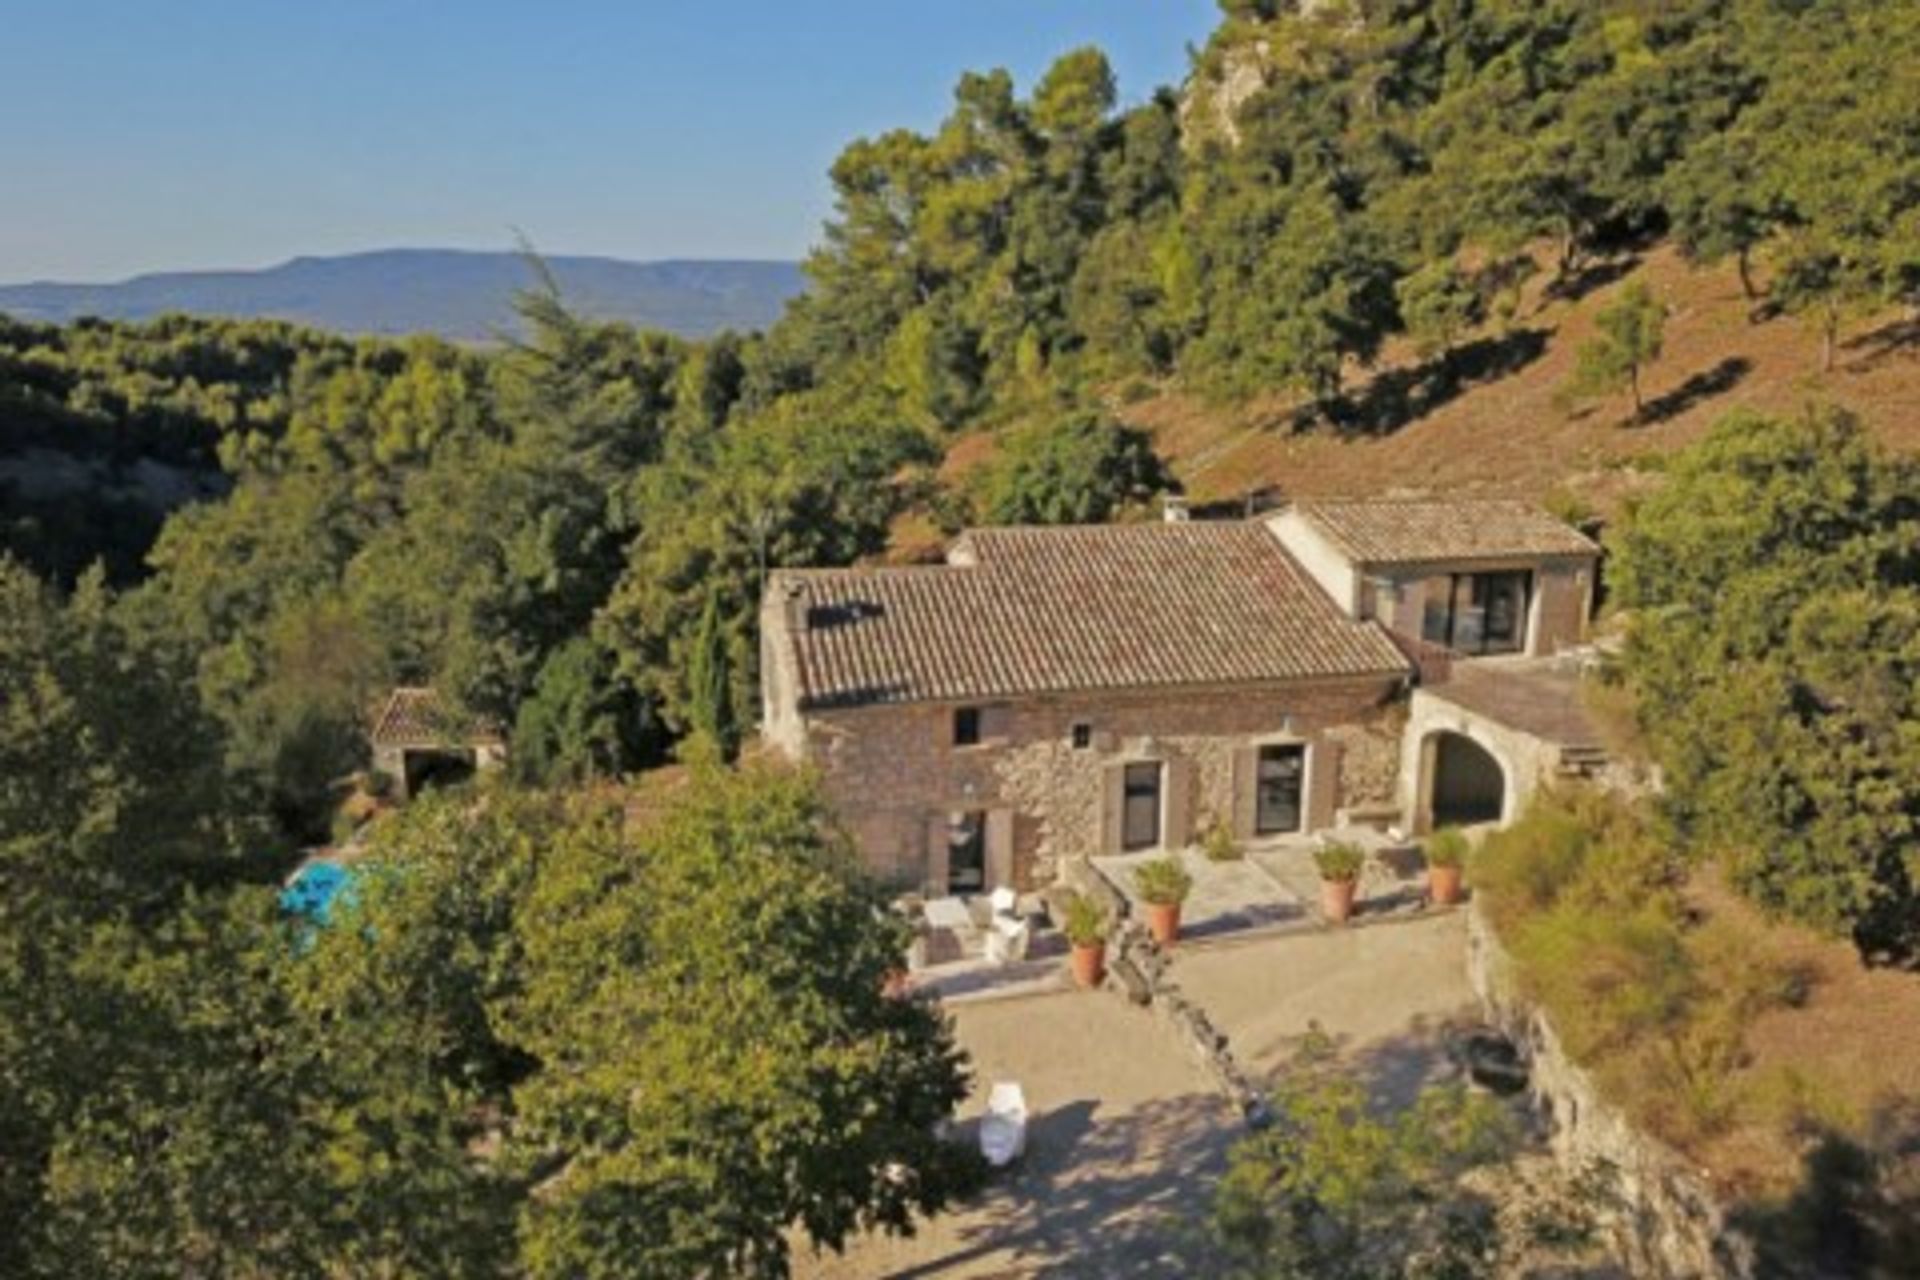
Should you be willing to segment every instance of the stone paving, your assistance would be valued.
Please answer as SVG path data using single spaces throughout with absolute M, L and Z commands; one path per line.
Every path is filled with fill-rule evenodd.
M 802 1280 L 946 1280 L 1024 1277 L 1150 1277 L 1212 1274 L 1191 1227 L 1207 1207 L 1231 1144 L 1246 1131 L 1241 1118 L 1191 1049 L 1154 1010 L 1135 1008 L 1110 989 L 962 1003 L 952 1009 L 957 1039 L 972 1059 L 973 1089 L 960 1111 L 960 1139 L 973 1140 L 984 1098 L 995 1081 L 1018 1081 L 1025 1091 L 1032 1117 L 1027 1157 L 971 1201 L 921 1224 L 913 1238 L 858 1237 L 843 1255 L 816 1255 L 797 1240 L 794 1274 Z M 1269 1083 L 1311 1031 L 1323 1031 L 1380 1105 L 1403 1104 L 1422 1084 L 1451 1072 L 1443 1032 L 1450 1020 L 1472 1017 L 1461 911 L 1448 911 L 1374 928 L 1286 930 L 1225 935 L 1215 945 L 1174 952 L 1170 969 L 1185 997 L 1201 1007 L 1255 1083 Z
M 1247 932 L 1320 927 L 1320 878 L 1312 857 L 1318 838 L 1302 837 L 1259 845 L 1241 859 L 1215 863 L 1194 849 L 1178 855 L 1195 882 L 1182 912 L 1182 941 L 1204 944 L 1214 939 Z M 1371 854 L 1363 869 L 1357 901 L 1357 919 L 1418 909 L 1425 903 L 1424 865 L 1417 849 L 1370 829 L 1355 829 L 1331 834 L 1361 846 Z M 1140 899 L 1133 873 L 1141 865 L 1165 855 L 1149 853 L 1095 858 L 1092 865 L 1128 900 L 1130 913 L 1144 919 L 1144 902 Z
M 912 1239 L 869 1236 L 855 1239 L 845 1255 L 817 1255 L 798 1242 L 793 1273 L 800 1280 L 871 1280 L 875 1278 L 1146 1277 L 1206 1274 L 1193 1257 L 1190 1223 L 1203 1212 L 1229 1146 L 1241 1133 L 1238 1118 L 1195 1063 L 1149 1012 L 1130 1006 L 1107 990 L 967 1003 L 952 1010 L 958 1040 L 972 1059 L 973 1089 L 960 1111 L 960 1139 L 973 1142 L 985 1098 L 996 1080 L 1021 1084 L 1031 1115 L 1027 1155 L 967 1204 L 919 1224 Z

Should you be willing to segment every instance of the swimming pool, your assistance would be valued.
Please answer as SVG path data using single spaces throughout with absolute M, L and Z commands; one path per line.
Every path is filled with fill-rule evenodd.
M 355 899 L 355 876 L 352 870 L 337 863 L 316 859 L 304 865 L 290 880 L 279 895 L 279 903 L 283 911 L 320 925 L 329 924 L 336 901 L 349 906 Z

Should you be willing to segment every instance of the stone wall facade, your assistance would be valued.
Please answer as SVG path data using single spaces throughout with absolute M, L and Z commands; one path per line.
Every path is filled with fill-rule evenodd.
M 813 765 L 875 874 L 900 889 L 945 893 L 944 839 L 950 814 L 986 813 L 988 882 L 1031 891 L 1054 880 L 1064 860 L 1119 851 L 1116 809 L 1120 772 L 1127 763 L 1161 762 L 1162 848 L 1184 847 L 1221 819 L 1245 839 L 1253 836 L 1255 751 L 1262 745 L 1296 743 L 1305 747 L 1304 831 L 1335 827 L 1347 808 L 1391 804 L 1404 704 L 1398 680 L 1362 679 L 1233 688 L 1053 695 L 979 706 L 980 743 L 954 745 L 955 703 L 923 703 L 805 711 L 803 735 L 782 724 L 769 743 Z
M 1547 1016 L 1522 997 L 1511 961 L 1477 903 L 1469 909 L 1469 978 L 1489 1020 L 1517 1043 L 1528 1062 L 1530 1091 L 1547 1121 L 1554 1153 L 1571 1171 L 1597 1164 L 1610 1170 L 1618 1207 L 1602 1216 L 1615 1252 L 1633 1275 L 1669 1280 L 1747 1280 L 1756 1273 L 1752 1243 L 1732 1228 L 1704 1178 L 1677 1152 L 1636 1129 L 1621 1111 L 1603 1098 L 1590 1076 L 1567 1056 Z

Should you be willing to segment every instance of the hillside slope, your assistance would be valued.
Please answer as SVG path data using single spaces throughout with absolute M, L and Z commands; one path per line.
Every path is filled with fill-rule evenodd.
M 454 340 L 483 341 L 517 329 L 512 294 L 534 282 L 531 270 L 519 254 L 403 249 L 330 257 L 302 257 L 262 270 L 160 273 L 104 285 L 44 283 L 0 286 L 0 310 L 21 319 L 61 323 L 83 316 L 138 321 L 168 312 L 284 320 L 342 333 L 393 335 L 426 332 Z M 561 256 L 545 260 L 570 304 L 583 314 L 698 338 L 724 329 L 753 330 L 769 326 L 804 283 L 797 264 L 781 261 L 697 260 L 638 262 L 602 257 Z
M 1819 371 L 1819 339 L 1794 317 L 1777 316 L 1753 322 L 1732 268 L 1696 270 L 1664 246 L 1597 271 L 1600 283 L 1575 300 L 1547 299 L 1537 286 L 1528 293 L 1507 339 L 1491 333 L 1466 344 L 1462 364 L 1507 364 L 1508 370 L 1466 378 L 1457 394 L 1428 405 L 1397 406 L 1407 387 L 1422 382 L 1422 366 L 1404 346 L 1390 348 L 1378 369 L 1349 374 L 1349 391 L 1373 421 L 1296 429 L 1291 399 L 1271 398 L 1243 406 L 1215 406 L 1175 391 L 1115 409 L 1125 420 L 1152 430 L 1156 447 L 1198 501 L 1223 500 L 1269 486 L 1289 495 L 1463 492 L 1543 496 L 1560 493 L 1603 511 L 1646 477 L 1636 460 L 1680 448 L 1736 407 L 1788 414 L 1807 404 L 1835 404 L 1859 413 L 1892 447 L 1920 450 L 1920 324 L 1892 312 L 1858 321 L 1846 332 L 1832 373 Z M 1647 375 L 1648 420 L 1635 424 L 1625 395 L 1568 408 L 1557 397 L 1600 310 L 1634 279 L 1645 280 L 1669 310 L 1664 353 Z

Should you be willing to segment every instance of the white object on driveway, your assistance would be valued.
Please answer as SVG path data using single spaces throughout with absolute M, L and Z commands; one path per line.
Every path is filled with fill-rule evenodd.
M 1003 1168 L 1021 1157 L 1025 1152 L 1028 1120 L 1028 1112 L 1023 1090 L 1017 1082 L 995 1082 L 990 1092 L 985 1113 L 980 1123 L 979 1140 L 982 1155 L 992 1168 Z

